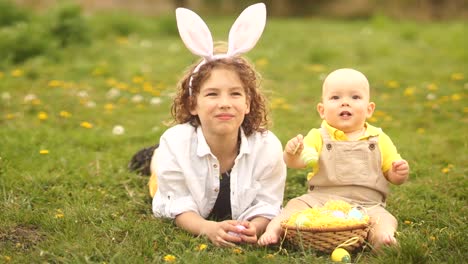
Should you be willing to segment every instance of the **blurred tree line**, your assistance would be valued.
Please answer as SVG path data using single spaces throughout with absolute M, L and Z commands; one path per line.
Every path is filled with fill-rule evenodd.
M 150 15 L 154 15 L 171 13 L 177 7 L 182 6 L 193 9 L 199 13 L 208 14 L 232 14 L 237 13 L 250 4 L 258 2 L 264 2 L 268 8 L 269 15 L 276 16 L 314 16 L 344 18 L 366 18 L 378 14 L 396 18 L 427 20 L 468 19 L 467 0 L 393 0 L 389 1 L 383 0 L 144 0 L 67 0 L 79 4 L 87 11 L 91 11 L 106 9 L 118 9 Z M 45 9 L 63 0 L 13 0 L 18 4 L 39 9 Z

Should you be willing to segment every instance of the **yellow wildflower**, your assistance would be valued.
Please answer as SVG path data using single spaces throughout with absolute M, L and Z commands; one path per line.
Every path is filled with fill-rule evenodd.
M 49 150 L 45 149 L 43 149 L 38 152 L 42 155 L 46 155 L 49 154 Z
M 202 251 L 206 249 L 207 247 L 207 245 L 205 244 L 201 244 L 196 247 L 196 251 Z
M 436 239 L 436 237 L 434 236 L 430 236 L 430 240 L 435 241 Z
M 24 73 L 23 70 L 19 69 L 14 69 L 16 70 L 11 71 L 11 75 L 14 77 L 19 77 L 23 76 Z
M 45 112 L 41 111 L 42 112 L 39 112 L 37 117 L 39 118 L 37 119 L 43 120 L 47 120 L 48 118 L 48 114 Z
M 232 252 L 236 254 L 242 254 L 243 252 L 244 251 L 240 248 L 237 247 L 233 249 Z
M 4 73 L 0 71 L 0 77 L 1 79 L 4 75 Z
M 8 120 L 14 119 L 15 118 L 15 114 L 9 113 L 5 115 L 5 119 Z
M 167 254 L 169 255 L 164 256 L 164 258 L 163 258 L 165 262 L 169 262 L 171 263 L 176 261 L 176 257 L 173 255 Z
M 257 62 L 255 62 L 257 66 L 261 67 L 267 65 L 268 65 L 269 62 L 267 58 L 261 58 L 257 60 L 255 61 Z
M 417 131 L 418 134 L 424 134 L 425 133 L 425 129 L 423 128 L 418 128 Z
M 6 262 L 10 262 L 11 261 L 11 257 L 9 256 L 5 256 L 7 255 L 3 256 L 3 257 L 5 261 Z
M 112 111 L 115 107 L 112 103 L 108 103 L 104 105 L 105 110 L 110 111 Z
M 431 83 L 427 85 L 427 89 L 431 91 L 435 91 L 438 90 L 438 86 L 436 84 L 432 83 Z
M 451 79 L 455 81 L 463 80 L 464 79 L 464 75 L 461 73 L 455 73 L 451 74 Z
M 391 80 L 387 82 L 387 87 L 392 88 L 398 88 L 400 85 L 397 81 L 393 80 Z
M 144 82 L 144 78 L 141 76 L 135 76 L 132 78 L 132 82 L 138 84 L 142 83 Z
M 67 118 L 71 117 L 72 114 L 66 111 L 62 110 L 63 111 L 60 111 L 59 115 L 61 116 L 59 117 Z
M 451 97 L 452 101 L 460 101 L 462 99 L 462 95 L 455 93 L 456 94 L 452 94 Z
M 407 96 L 413 96 L 415 92 L 416 88 L 414 87 L 407 87 L 404 91 L 404 95 Z
M 51 87 L 58 87 L 62 85 L 63 83 L 62 81 L 56 80 L 51 80 L 50 82 L 49 80 L 48 86 Z
M 268 254 L 266 255 L 262 258 L 268 259 L 272 259 L 276 256 L 272 254 Z
M 81 127 L 89 129 L 93 127 L 93 125 L 91 123 L 84 121 L 80 123 L 80 125 Z
M 406 220 L 403 222 L 408 225 L 412 224 L 412 221 Z
M 63 218 L 64 216 L 64 214 L 62 210 L 61 209 L 57 209 L 56 212 L 55 216 L 53 217 L 57 219 L 59 218 Z

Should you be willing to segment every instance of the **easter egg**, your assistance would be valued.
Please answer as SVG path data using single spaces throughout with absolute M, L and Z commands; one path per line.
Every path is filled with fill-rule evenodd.
M 352 208 L 348 213 L 348 218 L 353 219 L 362 220 L 363 218 L 363 214 L 356 208 Z
M 296 219 L 295 224 L 297 226 L 305 226 L 309 224 L 310 224 L 310 219 L 305 215 L 298 215 Z
M 331 256 L 331 260 L 334 262 L 351 263 L 351 257 L 349 253 L 345 249 L 341 248 L 337 248 L 332 252 Z
M 240 237 L 240 234 L 236 232 L 229 231 L 228 234 L 234 236 Z M 242 230 L 247 229 L 242 225 L 236 225 L 236 227 L 238 230 Z
M 340 211 L 333 211 L 332 214 L 333 217 L 341 218 L 345 218 L 345 216 L 346 216 L 344 212 Z

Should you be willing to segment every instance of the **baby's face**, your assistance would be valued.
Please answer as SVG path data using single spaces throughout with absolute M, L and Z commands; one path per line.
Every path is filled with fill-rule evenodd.
M 359 72 L 349 69 L 341 69 L 330 74 L 324 82 L 322 94 L 322 102 L 318 104 L 317 109 L 322 119 L 326 120 L 328 124 L 346 133 L 351 133 L 361 130 L 364 126 L 366 119 L 372 116 L 373 111 L 375 107 L 374 103 L 369 102 L 369 85 L 367 79 Z

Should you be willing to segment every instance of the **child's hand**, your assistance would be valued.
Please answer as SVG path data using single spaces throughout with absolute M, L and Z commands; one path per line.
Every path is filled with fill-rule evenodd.
M 244 221 L 246 222 L 242 222 L 242 226 L 243 226 L 246 228 L 240 231 L 240 237 L 241 237 L 243 242 L 249 243 L 252 244 L 256 244 L 258 239 L 257 234 L 256 226 L 255 225 L 250 223 L 251 222 Z
M 409 173 L 409 165 L 407 161 L 405 160 L 397 160 L 392 163 L 392 167 L 389 172 L 388 176 L 390 181 L 391 182 L 398 185 L 403 183 L 407 180 Z
M 304 148 L 303 140 L 303 136 L 302 134 L 298 134 L 297 136 L 289 140 L 285 148 L 286 153 L 290 154 L 291 155 L 299 155 L 302 151 Z
M 236 245 L 233 243 L 238 243 L 242 241 L 241 237 L 228 232 L 238 232 L 238 228 L 236 226 L 238 223 L 238 221 L 232 220 L 225 220 L 227 221 L 218 222 L 208 221 L 211 225 L 206 233 L 208 238 L 215 246 L 224 247 L 233 247 Z

